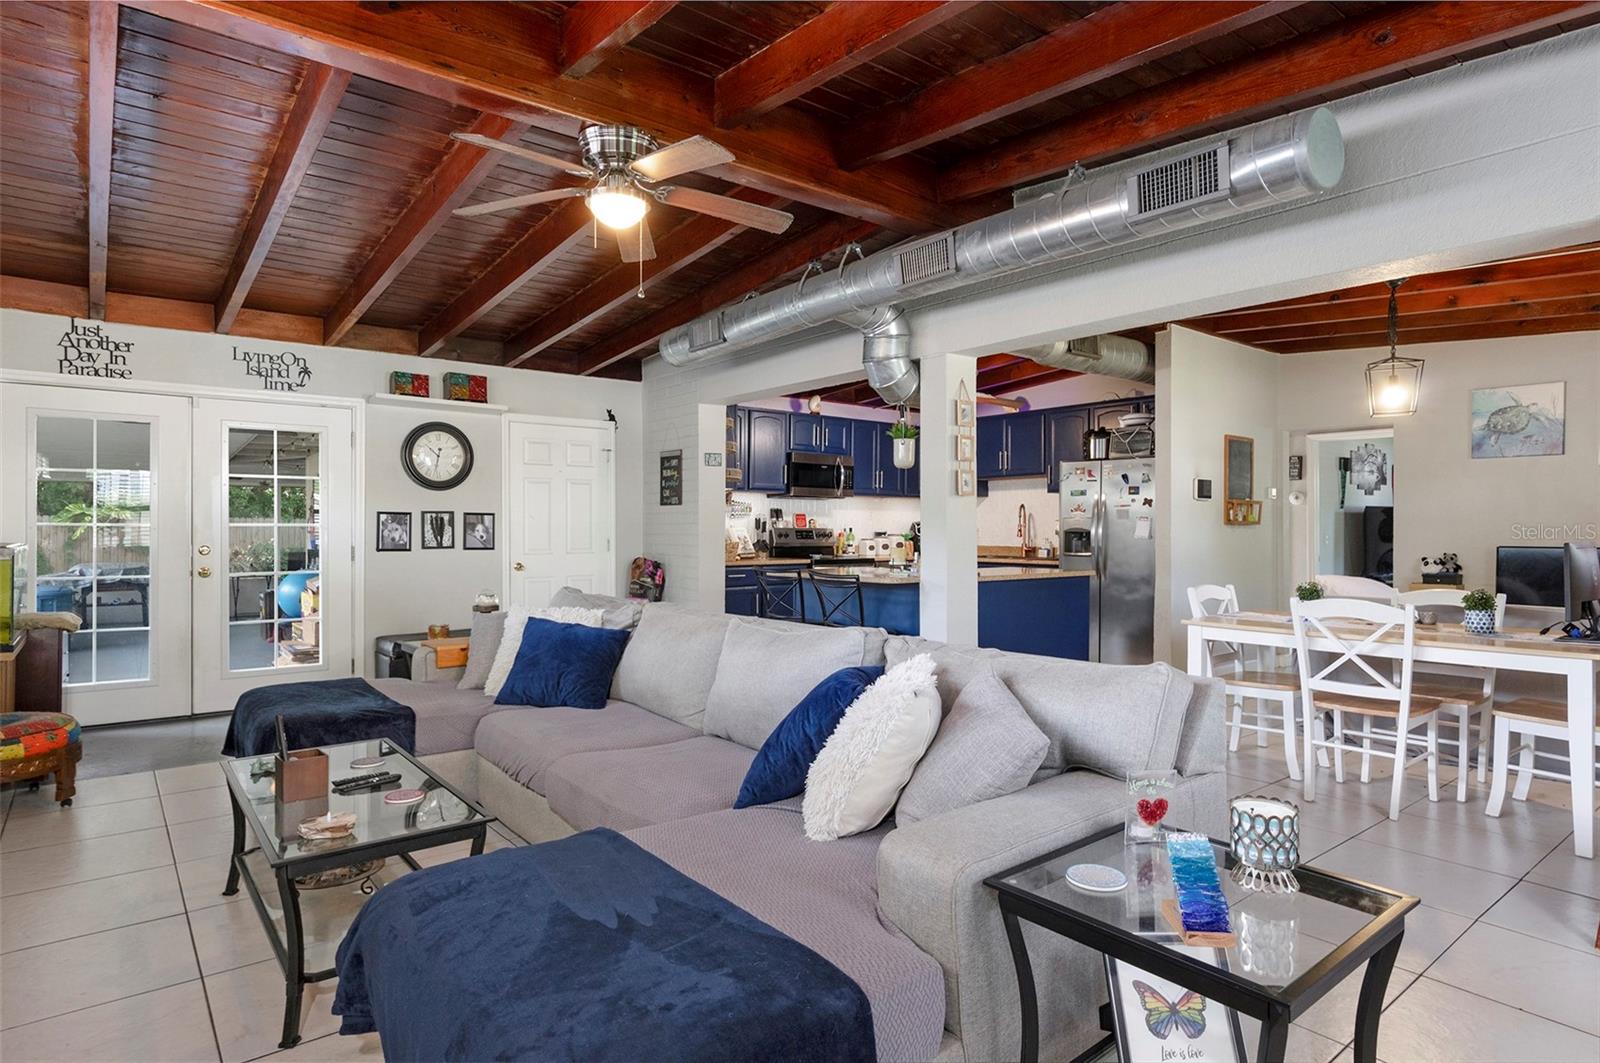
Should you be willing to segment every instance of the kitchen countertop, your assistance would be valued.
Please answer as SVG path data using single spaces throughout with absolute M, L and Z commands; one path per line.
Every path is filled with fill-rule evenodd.
M 1003 564 L 1009 567 L 1048 570 L 1058 569 L 1059 562 L 1055 559 L 1010 557 L 979 554 L 978 561 L 983 564 Z M 808 558 L 791 557 L 785 558 L 757 557 L 725 561 L 726 567 L 754 567 L 788 565 L 807 566 Z M 886 566 L 889 562 L 877 562 L 877 566 Z M 985 572 L 995 572 L 1000 570 L 986 568 Z
M 920 576 L 911 574 L 902 569 L 867 568 L 860 566 L 820 566 L 815 570 L 824 574 L 859 575 L 863 584 L 890 586 L 912 586 L 920 584 Z M 1009 580 L 1032 580 L 1085 577 L 1090 573 L 1082 571 L 1062 571 L 1058 569 L 1048 569 L 1013 567 L 983 569 L 978 572 L 979 583 Z
M 1013 555 L 1003 555 L 987 554 L 980 552 L 977 559 L 981 563 L 1001 563 L 1011 566 L 1020 566 L 1046 568 L 1057 568 L 1059 563 L 1057 558 L 1021 557 Z

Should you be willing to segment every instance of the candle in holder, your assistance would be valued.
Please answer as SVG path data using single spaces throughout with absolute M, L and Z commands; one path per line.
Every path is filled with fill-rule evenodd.
M 1233 799 L 1230 805 L 1230 848 L 1236 862 L 1231 872 L 1234 881 L 1244 889 L 1273 893 L 1298 892 L 1299 884 L 1293 873 L 1299 862 L 1298 808 L 1291 803 L 1271 798 L 1246 796 Z

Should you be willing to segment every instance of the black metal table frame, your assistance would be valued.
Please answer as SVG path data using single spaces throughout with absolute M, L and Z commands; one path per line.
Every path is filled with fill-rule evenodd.
M 484 853 L 488 826 L 495 819 L 397 747 L 392 752 L 407 758 L 435 782 L 477 813 L 474 819 L 418 835 L 402 835 L 321 855 L 273 864 L 269 857 L 284 917 L 284 933 L 280 936 L 246 861 L 251 854 L 270 851 L 266 828 L 258 816 L 246 816 L 236 776 L 223 764 L 228 783 L 233 822 L 233 848 L 223 897 L 236 895 L 242 878 L 285 977 L 285 1011 L 280 1049 L 288 1049 L 299 1043 L 303 986 L 336 977 L 336 968 L 306 973 L 304 933 L 296 879 L 321 871 L 396 855 L 413 870 L 422 869 L 410 853 L 465 840 L 471 841 L 470 856 Z M 248 817 L 257 835 L 257 847 L 245 849 L 245 822 Z
M 1367 925 L 1323 957 L 1291 985 L 1304 988 L 1286 995 L 1174 950 L 1162 943 L 1102 922 L 1083 913 L 1022 892 L 1001 880 L 1124 830 L 1116 825 L 1073 845 L 1009 869 L 984 881 L 997 895 L 1018 981 L 1021 1008 L 1021 1063 L 1037 1063 L 1039 1047 L 1038 1003 L 1031 962 L 1019 923 L 1024 920 L 1202 994 L 1261 1022 L 1255 1059 L 1260 1063 L 1283 1063 L 1290 1023 L 1362 964 L 1370 960 L 1358 999 L 1353 1050 L 1355 1063 L 1375 1063 L 1379 1023 L 1386 989 L 1403 936 L 1405 915 L 1420 902 L 1414 897 L 1331 872 L 1317 872 L 1367 889 L 1401 898 L 1401 902 Z

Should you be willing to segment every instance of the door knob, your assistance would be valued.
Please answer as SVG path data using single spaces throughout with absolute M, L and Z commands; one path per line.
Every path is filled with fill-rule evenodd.
M 202 566 L 197 571 L 197 575 L 201 578 L 209 578 L 213 572 L 209 566 Z
M 209 545 L 202 545 L 198 547 L 197 552 L 200 556 L 209 556 L 211 549 Z
M 520 561 L 514 563 L 512 567 L 514 572 L 515 571 L 519 572 L 524 571 L 524 564 Z

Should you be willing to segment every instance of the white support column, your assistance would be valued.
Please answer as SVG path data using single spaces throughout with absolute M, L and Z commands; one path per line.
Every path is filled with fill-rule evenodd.
M 701 609 L 720 612 L 725 606 L 725 563 L 724 540 L 726 532 L 725 469 L 722 465 L 706 466 L 704 455 L 713 453 L 725 457 L 726 427 L 726 407 L 702 403 L 697 406 L 697 442 L 693 449 L 684 449 L 685 504 L 695 507 L 696 527 L 695 540 L 698 558 L 698 580 L 692 604 Z M 691 499 L 688 486 L 691 482 L 697 486 Z
M 978 628 L 976 495 L 957 496 L 955 464 L 956 445 L 955 402 L 964 382 L 968 396 L 976 396 L 976 357 L 945 354 L 923 357 L 920 362 L 921 527 L 920 633 L 925 637 L 960 645 L 977 645 Z

